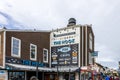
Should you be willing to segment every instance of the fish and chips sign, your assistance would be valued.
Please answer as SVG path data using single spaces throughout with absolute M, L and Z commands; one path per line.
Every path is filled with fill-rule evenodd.
M 51 38 L 50 36 L 51 40 L 50 39 L 51 43 L 50 41 L 51 47 L 51 64 L 55 66 L 56 65 L 62 65 L 60 66 L 69 65 L 78 65 L 78 55 L 79 49 L 78 49 L 80 41 L 80 33 L 79 29 L 80 30 L 79 28 L 75 28 L 75 29 L 59 30 L 61 31 L 55 32 L 57 31 L 51 32 Z

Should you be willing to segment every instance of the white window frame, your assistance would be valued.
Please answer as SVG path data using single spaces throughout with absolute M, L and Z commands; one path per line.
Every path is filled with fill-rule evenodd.
M 13 37 L 10 39 L 12 39 L 11 46 L 11 56 L 16 57 L 21 57 L 21 40 L 17 38 Z M 18 50 L 19 48 L 18 55 L 14 54 L 13 51 L 13 42 L 14 38 L 16 40 L 18 40 L 19 44 Z
M 48 49 L 45 49 L 44 47 L 43 52 L 43 61 L 44 63 L 48 63 Z M 47 55 L 46 53 L 47 57 L 46 55 L 47 59 L 45 62 L 44 55 L 44 51 L 47 51 Z
M 30 44 L 30 60 L 37 60 L 37 45 L 33 44 Z M 31 53 L 31 46 L 34 46 L 35 48 L 35 58 L 32 58 Z

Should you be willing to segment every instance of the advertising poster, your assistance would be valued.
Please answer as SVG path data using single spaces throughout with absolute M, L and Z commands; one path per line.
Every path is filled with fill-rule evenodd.
M 7 76 L 7 75 L 6 71 L 2 70 L 0 70 L 0 80 L 6 80 Z

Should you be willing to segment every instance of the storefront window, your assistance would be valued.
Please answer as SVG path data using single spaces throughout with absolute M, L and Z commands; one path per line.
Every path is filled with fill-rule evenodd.
M 8 80 L 25 80 L 25 72 L 9 72 L 8 75 Z
M 74 73 L 70 73 L 70 79 L 69 78 L 69 73 L 62 73 L 64 74 L 63 79 L 65 80 L 75 80 L 75 74 Z
M 70 75 L 70 80 L 75 80 L 75 74 L 73 73 L 71 74 Z

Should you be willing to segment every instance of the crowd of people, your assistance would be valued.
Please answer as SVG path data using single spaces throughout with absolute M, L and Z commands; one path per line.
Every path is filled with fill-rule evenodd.
M 117 76 L 108 76 L 108 74 L 105 78 L 105 80 L 120 80 L 120 78 Z
M 93 79 L 96 80 L 120 80 L 119 76 L 108 76 L 107 74 L 107 76 L 96 78 L 98 79 Z M 89 79 L 85 79 L 88 80 L 93 80 L 92 77 L 87 78 Z

